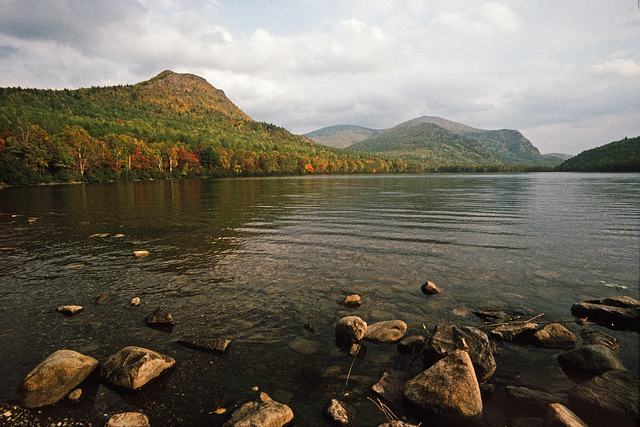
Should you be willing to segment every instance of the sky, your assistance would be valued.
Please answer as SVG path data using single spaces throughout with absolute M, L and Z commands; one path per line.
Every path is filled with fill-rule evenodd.
M 347 123 L 382 130 L 423 115 L 437 116 L 482 129 L 518 129 L 543 153 L 573 154 L 620 139 L 640 135 L 640 3 L 636 0 L 511 0 L 507 1 L 405 0 L 0 0 L 0 87 L 47 88 L 55 89 L 134 84 L 149 79 L 165 70 L 199 75 L 226 94 L 235 104 L 255 120 L 272 123 L 299 134 L 334 125 Z

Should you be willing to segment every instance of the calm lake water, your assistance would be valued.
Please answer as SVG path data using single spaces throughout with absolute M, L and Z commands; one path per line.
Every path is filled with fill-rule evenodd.
M 192 180 L 5 188 L 0 193 L 0 401 L 12 401 L 21 379 L 49 353 L 67 347 L 102 360 L 128 344 L 146 347 L 175 357 L 177 367 L 139 392 L 117 391 L 91 380 L 80 403 L 63 402 L 42 411 L 42 416 L 69 416 L 101 425 L 115 412 L 143 410 L 156 425 L 220 425 L 227 417 L 212 412 L 252 398 L 254 385 L 293 409 L 298 426 L 327 426 L 321 412 L 332 397 L 345 401 L 355 426 L 374 426 L 386 419 L 366 397 L 385 370 L 397 369 L 413 377 L 422 365 L 397 352 L 395 346 L 367 344 L 367 358 L 355 361 L 348 384 L 344 384 L 353 358 L 340 353 L 334 346 L 334 324 L 343 316 L 356 314 L 369 323 L 400 318 L 409 325 L 408 335 L 422 333 L 422 322 L 430 331 L 438 322 L 482 326 L 473 309 L 496 309 L 531 317 L 544 313 L 540 321 L 571 321 L 571 304 L 590 298 L 623 295 L 639 298 L 640 174 L 538 174 L 478 175 L 329 176 L 262 179 Z M 490 381 L 497 391 L 485 400 L 485 423 L 498 424 L 519 412 L 509 406 L 501 391 L 506 384 L 564 392 L 573 386 L 556 362 L 560 351 L 497 342 L 497 371 Z M 617 355 L 631 371 L 638 373 L 638 334 L 595 327 L 616 337 L 623 344 Z M 229 354 L 215 355 L 178 346 L 178 338 L 232 338 Z M 158 306 L 167 309 L 178 322 L 171 332 L 150 329 L 143 319 Z M 350 293 L 361 294 L 365 304 L 354 312 L 338 304 Z M 54 311 L 56 306 L 75 303 L 86 307 L 78 316 L 65 317 Z M 428 279 L 444 289 L 441 295 L 425 297 L 419 287 Z M 149 250 L 149 257 L 134 259 L 133 250 Z M 103 305 L 93 302 L 102 293 L 110 297 Z M 585 326 L 566 323 L 577 335 Z M 396 415 L 404 415 L 401 405 L 390 404 Z M 142 299 L 139 307 L 129 305 L 133 296 Z M 315 325 L 315 333 L 303 328 L 306 323 Z

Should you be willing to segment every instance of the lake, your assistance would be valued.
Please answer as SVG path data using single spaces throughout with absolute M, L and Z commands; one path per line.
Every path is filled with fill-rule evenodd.
M 369 323 L 400 318 L 408 324 L 408 335 L 423 334 L 423 323 L 430 332 L 437 323 L 478 326 L 484 323 L 472 313 L 476 309 L 501 310 L 527 317 L 545 314 L 538 321 L 561 321 L 577 335 L 585 326 L 572 323 L 571 304 L 585 299 L 624 295 L 639 298 L 640 174 L 521 173 L 517 174 L 336 176 L 211 180 L 184 180 L 44 186 L 0 189 L 0 362 L 0 400 L 12 402 L 21 379 L 51 352 L 66 347 L 102 360 L 127 345 L 139 345 L 174 357 L 177 367 L 138 392 L 117 391 L 93 380 L 79 403 L 63 402 L 43 410 L 39 416 L 68 417 L 101 425 L 115 412 L 141 410 L 157 425 L 220 425 L 229 414 L 215 415 L 216 408 L 230 408 L 254 397 L 253 386 L 292 408 L 299 426 L 327 426 L 321 412 L 332 397 L 345 401 L 355 426 L 374 426 L 387 420 L 366 396 L 385 370 L 395 369 L 415 376 L 422 366 L 397 352 L 395 345 L 366 344 L 367 356 L 356 361 L 334 348 L 334 325 L 342 316 L 357 315 Z M 574 385 L 557 364 L 558 351 L 524 345 L 496 342 L 497 371 L 491 379 L 496 393 L 485 401 L 485 422 L 498 424 L 520 412 L 510 406 L 501 391 L 505 385 L 525 386 L 550 391 L 566 391 Z M 617 338 L 623 347 L 617 353 L 627 368 L 638 374 L 638 334 L 590 325 Z M 230 352 L 223 355 L 205 353 L 175 344 L 179 338 L 231 338 Z M 144 323 L 146 315 L 162 306 L 177 320 L 172 331 L 153 330 Z M 57 305 L 82 304 L 84 311 L 70 318 L 54 311 Z M 338 304 L 352 292 L 361 295 L 364 303 L 357 311 Z M 429 279 L 444 291 L 428 298 L 419 289 Z M 134 258 L 134 250 L 149 250 L 148 257 Z M 101 293 L 109 296 L 103 304 L 93 302 Z M 142 299 L 139 307 L 129 305 L 134 296 Z M 391 405 L 397 415 L 405 414 L 399 405 Z M 302 327 L 311 322 L 315 332 Z

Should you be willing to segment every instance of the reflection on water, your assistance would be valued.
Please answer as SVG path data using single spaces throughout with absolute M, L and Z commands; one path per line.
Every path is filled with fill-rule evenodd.
M 355 313 L 337 304 L 347 293 L 360 293 L 365 303 L 356 313 L 368 322 L 400 318 L 409 325 L 409 334 L 421 334 L 423 321 L 430 330 L 438 321 L 479 326 L 472 309 L 506 309 L 525 315 L 545 314 L 545 320 L 571 320 L 570 304 L 589 298 L 624 294 L 638 298 L 640 215 L 640 174 L 509 174 L 501 175 L 454 175 L 342 177 L 170 181 L 7 188 L 0 192 L 0 281 L 2 369 L 1 399 L 11 400 L 22 377 L 51 351 L 67 347 L 102 359 L 126 345 L 141 345 L 172 355 L 179 362 L 176 369 L 142 393 L 124 393 L 99 386 L 81 409 L 62 404 L 50 409 L 101 424 L 105 413 L 142 409 L 154 420 L 170 424 L 217 425 L 225 418 L 211 413 L 219 406 L 247 399 L 253 385 L 291 406 L 300 425 L 327 425 L 319 414 L 328 399 L 342 396 L 358 415 L 355 425 L 376 425 L 386 419 L 364 397 L 385 369 L 417 370 L 391 346 L 369 346 L 366 360 L 355 364 L 348 390 L 343 383 L 351 361 L 333 347 L 333 326 L 340 317 Z M 572 386 L 555 362 L 557 351 L 499 345 L 497 386 L 512 384 L 565 390 Z M 231 352 L 224 356 L 203 354 L 174 344 L 179 338 L 232 338 Z M 638 372 L 638 334 L 607 330 L 624 344 L 619 354 L 627 367 Z M 153 330 L 144 325 L 144 317 L 159 305 L 166 308 L 178 322 L 171 333 Z M 84 313 L 67 319 L 52 310 L 59 304 L 85 305 Z M 427 278 L 445 290 L 438 297 L 424 298 L 419 287 Z M 487 416 L 502 418 L 500 401 L 488 404 Z M 141 249 L 150 251 L 150 256 L 136 260 L 131 252 Z M 128 305 L 135 295 L 143 301 L 139 308 Z M 99 294 L 110 295 L 104 304 L 93 303 Z M 317 332 L 308 332 L 301 326 L 312 322 Z M 295 343 L 306 343 L 310 351 L 299 351 Z M 540 378 L 540 364 L 548 368 Z M 582 327 L 568 325 L 576 333 Z

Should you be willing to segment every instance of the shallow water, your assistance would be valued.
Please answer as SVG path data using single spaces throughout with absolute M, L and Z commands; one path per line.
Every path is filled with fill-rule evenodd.
M 371 426 L 386 420 L 368 399 L 370 387 L 390 368 L 417 375 L 420 364 L 398 354 L 394 346 L 367 345 L 366 359 L 355 361 L 348 385 L 344 385 L 352 360 L 335 349 L 333 329 L 338 318 L 356 313 L 369 323 L 399 318 L 409 325 L 408 335 L 422 333 L 422 322 L 430 330 L 439 322 L 478 326 L 482 323 L 471 312 L 476 309 L 500 309 L 530 317 L 543 313 L 542 321 L 570 321 L 572 303 L 590 298 L 623 295 L 639 298 L 640 174 L 538 174 L 460 175 L 342 176 L 217 180 L 194 180 L 5 188 L 0 193 L 0 317 L 3 327 L 0 337 L 0 399 L 10 402 L 21 379 L 39 362 L 56 349 L 69 348 L 102 359 L 127 345 L 139 345 L 173 356 L 179 364 L 171 372 L 137 393 L 113 390 L 93 381 L 80 404 L 63 402 L 42 412 L 90 421 L 100 426 L 112 413 L 140 409 L 159 425 L 218 425 L 226 419 L 212 411 L 251 399 L 253 385 L 294 409 L 297 425 L 329 425 L 321 416 L 323 406 L 334 396 L 347 402 L 355 426 Z M 498 423 L 516 413 L 499 393 L 503 385 L 523 385 L 557 392 L 573 387 L 556 362 L 560 351 L 497 343 L 498 370 L 491 380 L 498 392 L 485 402 L 485 423 Z M 196 337 L 233 339 L 229 354 L 219 356 L 180 347 L 175 340 Z M 620 358 L 629 369 L 638 373 L 638 333 L 601 329 L 621 341 Z M 167 309 L 178 322 L 170 332 L 150 329 L 143 319 L 159 305 Z M 360 293 L 365 303 L 356 312 L 337 304 L 349 293 Z M 66 304 L 82 304 L 86 310 L 74 317 L 62 317 L 54 308 Z M 427 299 L 419 289 L 429 279 L 445 291 Z M 136 260 L 133 250 L 150 250 L 150 256 Z M 100 294 L 110 295 L 104 304 L 93 303 Z M 567 326 L 577 334 L 583 327 L 569 322 Z M 138 308 L 129 305 L 136 295 L 142 302 Z M 391 406 L 398 415 L 403 413 L 401 406 Z M 302 328 L 312 322 L 315 333 Z

